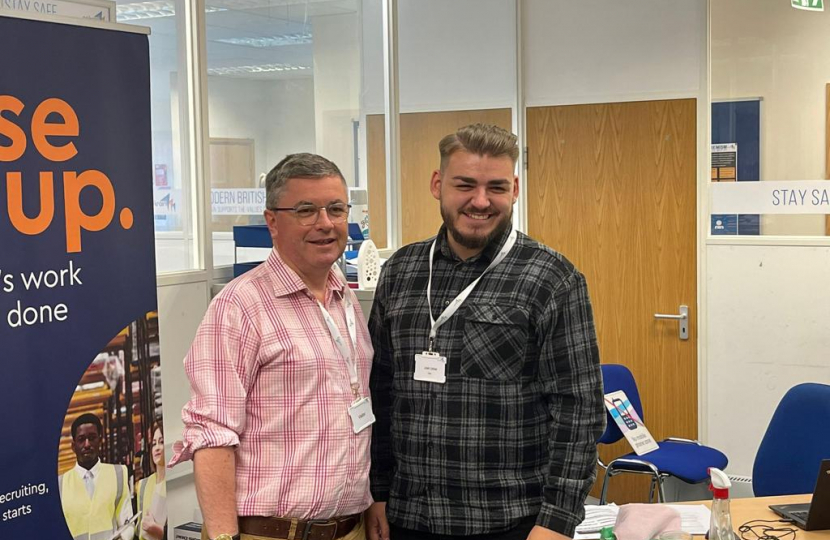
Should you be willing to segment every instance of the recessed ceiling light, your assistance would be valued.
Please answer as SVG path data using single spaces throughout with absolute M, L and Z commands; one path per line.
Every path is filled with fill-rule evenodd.
M 297 33 L 277 36 L 257 38 L 228 38 L 214 40 L 219 42 L 237 45 L 259 48 L 268 48 L 312 43 L 312 33 Z
M 171 17 L 175 15 L 175 5 L 173 1 L 151 1 L 130 3 L 117 5 L 117 21 L 128 21 L 167 17 Z M 205 12 L 210 13 L 224 11 L 228 11 L 224 8 L 210 6 L 206 6 Z
M 237 75 L 257 73 L 283 72 L 294 71 L 301 71 L 310 70 L 311 66 L 304 66 L 276 63 L 278 64 L 267 64 L 243 66 L 208 68 L 208 75 Z

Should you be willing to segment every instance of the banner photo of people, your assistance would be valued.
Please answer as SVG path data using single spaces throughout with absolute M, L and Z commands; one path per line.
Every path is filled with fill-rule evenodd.
M 0 15 L 0 179 L 0 419 L 12 437 L 0 449 L 0 538 L 160 540 L 166 536 L 165 465 L 153 223 L 149 48 L 146 31 L 99 23 L 58 23 Z

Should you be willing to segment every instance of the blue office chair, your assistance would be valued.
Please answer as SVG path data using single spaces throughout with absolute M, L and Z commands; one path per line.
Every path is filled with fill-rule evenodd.
M 709 478 L 708 467 L 724 469 L 728 462 L 727 457 L 718 450 L 702 445 L 698 441 L 676 438 L 669 438 L 658 443 L 659 449 L 640 456 L 633 452 L 621 456 L 605 464 L 600 459 L 598 464 L 606 470 L 599 503 L 606 504 L 607 489 L 611 477 L 625 473 L 651 475 L 649 502 L 653 499 L 655 487 L 657 487 L 658 502 L 665 502 L 663 482 L 669 475 L 691 484 L 703 482 Z M 623 365 L 603 364 L 601 368 L 605 395 L 622 389 L 641 420 L 645 421 L 642 405 L 636 383 L 630 370 Z M 598 444 L 613 444 L 624 436 L 609 412 L 605 431 L 598 441 Z
M 808 493 L 812 493 L 816 483 L 821 461 L 830 458 L 830 385 L 814 383 L 804 383 L 791 388 L 782 399 L 775 411 L 756 455 L 753 470 L 753 490 L 756 497 Z
M 348 235 L 346 249 L 344 255 L 348 261 L 356 259 L 359 249 L 365 238 L 359 224 L 358 223 L 348 222 Z

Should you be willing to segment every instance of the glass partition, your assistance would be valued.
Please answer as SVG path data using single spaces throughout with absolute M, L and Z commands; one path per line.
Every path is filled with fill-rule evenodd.
M 711 0 L 711 76 L 712 106 L 711 235 L 734 235 L 825 236 L 828 232 L 826 192 L 805 181 L 826 180 L 830 138 L 826 136 L 828 125 L 828 83 L 830 79 L 830 58 L 825 52 L 830 34 L 830 12 L 810 10 L 814 2 L 766 0 Z M 729 201 L 743 201 L 738 207 Z
M 170 1 L 132 2 L 117 0 L 117 22 L 149 27 L 152 31 L 149 37 L 150 61 L 153 178 L 147 180 L 153 184 L 157 273 L 163 273 L 196 269 L 199 265 L 196 259 L 192 193 L 193 179 L 190 170 L 187 139 L 187 98 L 184 50 L 184 0 Z
M 360 0 L 344 0 L 292 2 L 213 0 L 206 9 L 211 190 L 214 266 L 231 265 L 237 256 L 232 237 L 233 225 L 264 224 L 264 177 L 287 153 L 315 152 L 337 163 L 351 188 L 359 185 L 357 135 L 359 129 L 361 73 L 360 38 Z M 249 255 L 261 261 L 268 253 Z

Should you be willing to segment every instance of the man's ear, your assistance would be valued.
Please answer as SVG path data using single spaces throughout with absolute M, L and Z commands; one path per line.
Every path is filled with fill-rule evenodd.
M 276 212 L 268 210 L 264 210 L 264 217 L 271 237 L 273 242 L 276 243 L 277 233 Z
M 514 176 L 513 185 L 513 204 L 514 202 L 515 204 L 518 199 L 519 195 L 519 180 L 518 176 Z
M 430 183 L 430 189 L 431 193 L 436 200 L 440 200 L 442 177 L 442 175 L 440 170 L 433 171 Z

